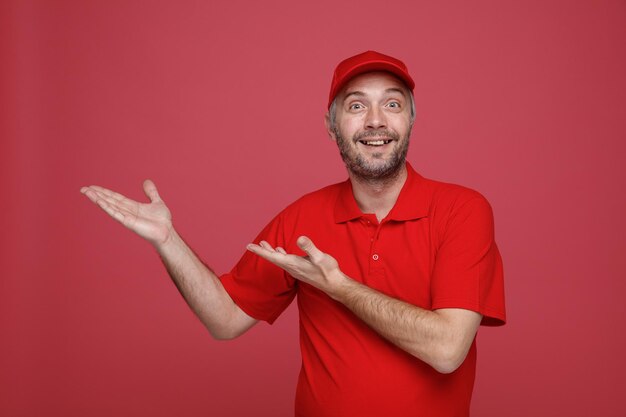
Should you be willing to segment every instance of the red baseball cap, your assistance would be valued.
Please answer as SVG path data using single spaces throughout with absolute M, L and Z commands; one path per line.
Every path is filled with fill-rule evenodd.
M 401 61 L 395 58 L 373 51 L 367 51 L 346 59 L 339 63 L 334 72 L 329 97 L 328 108 L 330 108 L 332 102 L 337 94 L 345 85 L 349 80 L 356 76 L 367 72 L 378 71 L 386 71 L 391 73 L 400 79 L 413 91 L 415 84 L 408 72 L 406 65 Z

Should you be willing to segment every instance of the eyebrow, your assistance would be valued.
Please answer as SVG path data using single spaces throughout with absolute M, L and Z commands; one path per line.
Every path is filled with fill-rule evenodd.
M 359 90 L 348 93 L 344 98 L 344 103 L 349 97 L 354 96 L 361 97 L 365 96 L 365 93 Z M 402 89 L 393 87 L 385 90 L 385 93 L 399 93 L 404 97 L 406 97 L 405 93 Z
M 404 97 L 406 96 L 405 91 L 399 88 L 390 88 L 385 90 L 386 93 L 394 92 L 398 92 L 399 93 Z

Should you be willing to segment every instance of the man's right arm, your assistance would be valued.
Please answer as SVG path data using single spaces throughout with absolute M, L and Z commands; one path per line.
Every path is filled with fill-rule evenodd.
M 146 204 L 136 202 L 110 190 L 97 186 L 83 187 L 80 191 L 114 219 L 152 244 L 159 254 L 171 278 L 185 300 L 215 339 L 232 339 L 242 334 L 258 322 L 248 315 L 236 305 L 224 288 L 218 278 L 198 257 L 173 228 L 170 211 L 160 197 L 154 184 L 148 180 L 144 182 L 144 190 L 151 202 Z
M 174 229 L 166 242 L 156 247 L 167 270 L 175 285 L 190 307 L 209 331 L 214 338 L 222 340 L 235 338 L 242 334 L 258 322 L 238 307 L 233 301 L 214 272 L 201 261 L 198 257 L 176 232 Z

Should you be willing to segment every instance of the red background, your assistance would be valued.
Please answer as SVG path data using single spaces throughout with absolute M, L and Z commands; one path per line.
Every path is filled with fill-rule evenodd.
M 1 181 L 0 378 L 0 414 L 10 416 L 201 416 L 290 416 L 299 361 L 295 305 L 272 326 L 261 324 L 233 342 L 214 342 L 183 302 L 150 246 L 112 221 L 78 192 L 81 185 L 100 184 L 142 200 L 141 180 L 152 177 L 173 212 L 176 228 L 218 273 L 230 268 L 263 225 L 285 205 L 304 193 L 347 177 L 334 144 L 325 135 L 323 116 L 332 71 L 338 60 L 370 48 L 404 59 L 413 73 L 418 113 L 409 158 L 423 175 L 476 188 L 490 200 L 495 211 L 497 239 L 505 261 L 508 325 L 480 330 L 478 374 L 472 408 L 474 416 L 624 416 L 626 249 L 625 147 L 626 135 L 626 3 L 622 1 L 331 2 L 255 1 L 204 2 L 42 1 L 2 1 L 0 28 Z

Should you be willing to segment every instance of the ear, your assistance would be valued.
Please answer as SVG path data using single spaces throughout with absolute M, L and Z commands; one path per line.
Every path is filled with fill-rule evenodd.
M 331 127 L 330 120 L 330 115 L 328 111 L 325 115 L 325 123 L 326 129 L 330 139 L 334 141 L 336 141 L 336 136 L 334 131 Z

